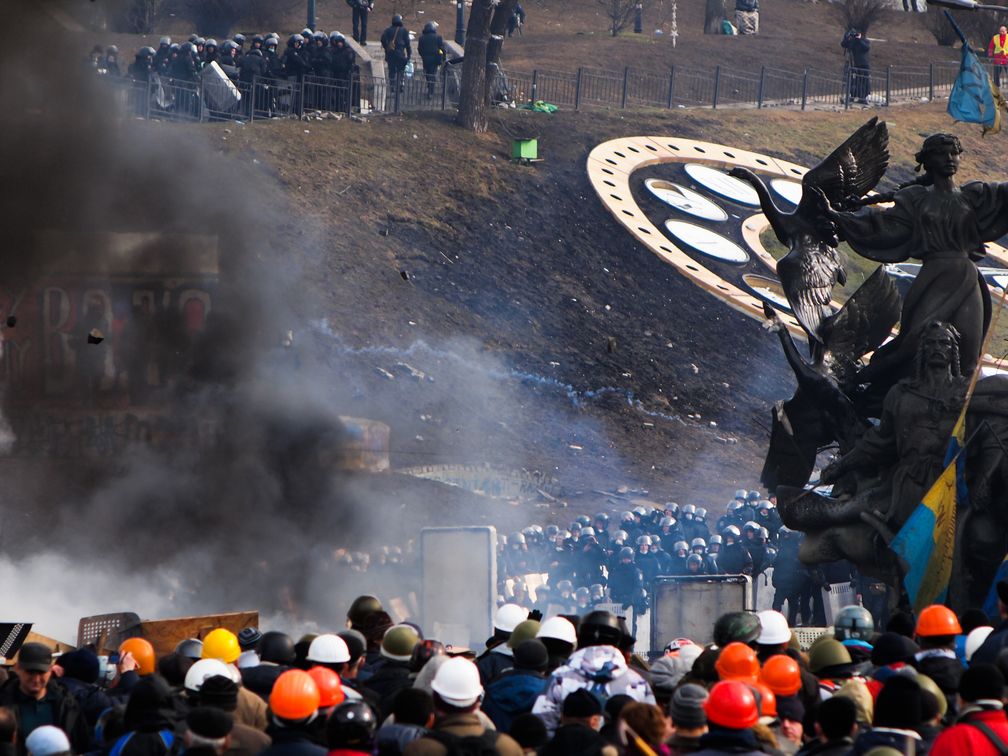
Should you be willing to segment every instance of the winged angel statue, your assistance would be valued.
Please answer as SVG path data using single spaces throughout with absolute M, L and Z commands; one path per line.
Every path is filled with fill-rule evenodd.
M 975 263 L 984 256 L 984 243 L 1008 233 L 1008 184 L 971 182 L 959 188 L 954 179 L 962 150 L 957 138 L 943 133 L 928 138 L 916 156 L 920 177 L 891 193 L 870 195 L 889 167 L 888 134 L 885 123 L 873 117 L 804 177 L 801 201 L 790 214 L 776 206 L 762 180 L 753 172 L 737 167 L 731 174 L 754 185 L 775 235 L 789 250 L 776 266 L 784 293 L 810 344 L 806 358 L 772 307 L 764 305 L 768 328 L 776 332 L 799 384 L 791 399 L 776 404 L 762 482 L 776 492 L 783 522 L 806 533 L 801 556 L 808 563 L 850 559 L 866 574 L 888 582 L 898 597 L 900 565 L 886 546 L 942 469 L 944 452 L 991 319 L 991 298 Z M 1008 549 L 1008 513 L 995 504 L 1008 496 L 1008 462 L 1004 459 L 1008 428 L 1008 377 L 980 380 L 971 409 L 970 424 L 985 433 L 968 457 L 967 477 L 978 493 L 961 528 L 989 544 L 966 559 L 978 586 Z M 834 304 L 834 287 L 847 281 L 838 244 L 842 238 L 860 255 L 885 264 L 917 257 L 923 264 L 903 303 L 891 279 L 881 266 L 840 306 Z M 831 447 L 838 457 L 822 471 L 821 482 L 835 483 L 830 497 L 806 489 L 820 453 Z M 883 209 L 863 209 L 884 202 L 891 203 Z

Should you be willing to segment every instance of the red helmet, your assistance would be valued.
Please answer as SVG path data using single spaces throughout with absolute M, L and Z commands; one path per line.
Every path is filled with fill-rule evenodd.
M 756 724 L 759 718 L 755 696 L 746 683 L 738 680 L 724 680 L 714 685 L 704 706 L 709 723 L 732 729 L 746 729 Z

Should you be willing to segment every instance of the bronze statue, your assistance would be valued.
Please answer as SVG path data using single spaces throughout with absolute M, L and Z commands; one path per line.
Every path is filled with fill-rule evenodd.
M 804 358 L 772 308 L 765 306 L 769 329 L 776 331 L 799 384 L 793 398 L 774 407 L 771 437 L 762 480 L 776 495 L 784 524 L 807 532 L 800 557 L 810 563 L 849 558 L 864 573 L 899 588 L 900 566 L 887 545 L 942 471 L 947 446 L 990 322 L 991 297 L 975 263 L 984 256 L 983 243 L 1008 233 L 1008 184 L 972 182 L 960 188 L 954 183 L 962 147 L 953 135 L 929 136 L 916 156 L 921 177 L 891 193 L 866 197 L 885 173 L 888 157 L 886 126 L 871 119 L 803 179 L 803 197 L 793 214 L 777 209 L 758 176 L 742 169 L 732 173 L 753 183 L 773 230 L 790 251 L 778 264 L 778 272 L 793 312 L 808 335 L 810 358 Z M 966 424 L 976 443 L 968 447 L 967 481 L 976 488 L 972 510 L 962 516 L 960 536 L 970 533 L 971 548 L 953 593 L 963 601 L 985 586 L 1008 546 L 1008 511 L 1002 511 L 1008 488 L 1008 378 L 980 380 Z M 831 304 L 833 285 L 844 280 L 837 239 L 845 239 L 856 252 L 879 262 L 899 262 L 914 256 L 924 263 L 901 307 L 891 278 L 880 268 L 837 311 Z M 837 458 L 823 470 L 819 484 L 834 484 L 829 498 L 805 489 L 821 452 L 833 449 Z M 894 202 L 886 209 L 853 210 L 882 201 Z M 883 344 L 898 319 L 899 333 Z

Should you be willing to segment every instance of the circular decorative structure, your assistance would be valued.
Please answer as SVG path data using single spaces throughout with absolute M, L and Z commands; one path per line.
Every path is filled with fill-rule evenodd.
M 646 188 L 659 200 L 682 212 L 704 220 L 720 222 L 726 221 L 729 216 L 725 210 L 699 193 L 675 183 L 660 179 L 650 178 L 644 182 Z
M 695 181 L 717 195 L 736 203 L 756 207 L 760 205 L 758 195 L 752 186 L 721 171 L 699 163 L 689 163 L 684 168 L 685 172 Z
M 709 229 L 689 222 L 674 220 L 666 220 L 665 225 L 666 229 L 681 243 L 702 254 L 721 261 L 736 264 L 746 264 L 749 260 L 749 255 L 743 248 L 729 239 Z
M 777 308 L 786 312 L 791 312 L 790 306 L 778 280 L 755 274 L 744 274 L 742 278 L 747 287 L 755 294 Z
M 798 182 L 786 179 L 776 178 L 769 183 L 775 193 L 788 202 L 796 206 L 800 203 L 803 191 L 803 185 Z

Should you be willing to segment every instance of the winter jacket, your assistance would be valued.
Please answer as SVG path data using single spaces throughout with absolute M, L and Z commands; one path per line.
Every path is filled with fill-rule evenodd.
M 271 745 L 271 738 L 263 731 L 238 723 L 234 723 L 230 734 L 231 744 L 225 752 L 224 756 L 256 756 Z
M 1008 720 L 1003 709 L 981 710 L 974 707 L 967 707 L 957 723 L 940 734 L 933 744 L 930 752 L 931 756 L 957 756 L 962 753 L 972 756 L 995 756 L 999 753 L 990 740 L 974 723 L 983 723 L 990 729 L 1008 746 Z
M 291 46 L 286 49 L 282 59 L 284 72 L 287 77 L 296 77 L 300 81 L 306 74 L 311 73 L 311 67 L 306 54 L 303 49 L 298 49 Z
M 981 663 L 992 664 L 996 664 L 996 659 L 1000 650 L 1008 645 L 1008 620 L 1004 620 L 987 638 L 981 646 L 976 651 L 971 658 L 971 664 L 977 664 Z
M 541 718 L 551 734 L 555 733 L 559 724 L 562 702 L 571 692 L 584 688 L 604 701 L 617 694 L 626 694 L 635 701 L 654 704 L 655 698 L 648 682 L 637 672 L 628 668 L 622 652 L 612 646 L 590 646 L 574 652 L 564 666 L 558 668 L 549 678 L 546 689 L 536 700 L 532 712 Z
M 234 721 L 263 731 L 267 729 L 268 719 L 268 707 L 261 697 L 239 685 L 237 707 L 234 713 Z
M 750 730 L 734 730 L 715 726 L 706 734 L 700 737 L 701 750 L 696 752 L 697 756 L 720 756 L 724 754 L 731 754 L 739 756 L 757 756 L 763 753 L 760 748 L 755 736 Z
M 957 710 L 956 694 L 958 691 L 960 679 L 964 670 L 959 660 L 955 657 L 954 652 L 942 650 L 922 651 L 917 654 L 913 666 L 921 673 L 931 678 L 945 695 L 949 705 L 949 710 L 953 717 Z
M 617 750 L 604 737 L 587 726 L 578 723 L 559 726 L 551 741 L 538 752 L 540 756 L 566 756 L 571 753 L 579 756 L 616 756 Z
M 892 728 L 877 728 L 861 733 L 857 738 L 852 749 L 849 753 L 853 756 L 861 756 L 876 748 L 883 747 L 893 748 L 906 756 L 915 756 L 917 749 L 917 745 L 920 741 L 919 735 L 915 732 L 908 730 L 903 730 Z
M 412 57 L 412 50 L 408 31 L 404 26 L 394 25 L 387 28 L 381 36 L 380 41 L 385 54 L 385 61 L 390 64 L 405 66 L 406 62 Z
M 408 744 L 424 736 L 428 732 L 427 728 L 410 724 L 400 724 L 392 722 L 379 727 L 376 737 L 377 756 L 400 756 Z
M 832 740 L 827 742 L 813 741 L 807 744 L 797 752 L 796 756 L 845 756 L 850 752 L 853 745 L 853 740 L 849 737 L 845 737 L 836 740 Z
M 753 575 L 753 561 L 752 557 L 746 548 L 742 544 L 737 543 L 724 546 L 718 557 L 718 564 L 723 574 L 741 574 Z
M 272 738 L 272 744 L 258 755 L 260 756 L 326 756 L 327 749 L 313 742 L 307 729 L 295 727 L 286 727 L 274 722 L 267 728 L 267 734 Z
M 333 76 L 338 79 L 347 79 L 351 76 L 356 60 L 356 55 L 352 49 L 344 43 L 342 46 L 336 45 L 331 48 Z
M 486 729 L 476 713 L 448 715 L 437 721 L 433 729 L 437 733 L 444 733 L 451 737 L 479 737 L 485 733 Z M 440 741 L 429 735 L 412 741 L 403 751 L 404 756 L 446 756 L 449 750 Z M 523 756 L 523 751 L 516 741 L 507 735 L 498 732 L 495 742 L 496 751 L 501 756 Z
M 417 44 L 418 54 L 426 65 L 439 65 L 445 61 L 444 42 L 442 36 L 438 34 L 436 30 L 430 29 L 424 29 Z
M 408 663 L 389 659 L 363 686 L 374 693 L 381 703 L 381 721 L 391 714 L 392 700 L 399 691 L 412 686 L 412 682 Z
M 545 689 L 546 681 L 542 675 L 530 670 L 511 669 L 504 672 L 485 688 L 485 695 L 481 708 L 491 719 L 499 731 L 506 732 L 510 731 L 512 719 L 520 714 L 529 713 L 538 697 Z
M 59 681 L 67 691 L 76 700 L 77 704 L 87 723 L 89 730 L 93 730 L 101 713 L 113 705 L 113 701 L 106 691 L 94 684 L 87 683 L 65 675 Z
M 250 54 L 243 57 L 238 64 L 240 81 L 247 83 L 251 83 L 255 77 L 264 77 L 268 75 L 268 66 L 266 58 L 258 55 L 252 55 Z M 275 677 L 271 678 L 269 687 L 271 688 Z M 247 669 L 261 669 L 261 666 L 246 668 Z M 245 677 L 245 670 L 242 670 L 243 681 Z M 254 692 L 261 694 L 260 690 L 257 688 Z M 280 669 L 274 666 L 273 669 Z
M 502 644 L 490 650 L 481 655 L 475 662 L 480 674 L 481 684 L 485 687 L 503 673 L 514 666 L 512 655 L 506 645 Z
M 0 705 L 12 709 L 17 721 L 17 745 L 18 753 L 23 756 L 27 753 L 24 744 L 25 737 L 39 726 L 47 724 L 57 725 L 68 735 L 73 751 L 80 753 L 86 751 L 91 741 L 91 736 L 85 719 L 74 697 L 56 679 L 51 679 L 47 686 L 45 695 L 41 701 L 37 701 L 21 692 L 19 679 L 12 675 L 0 688 Z
M 694 737 L 684 736 L 677 733 L 667 742 L 669 749 L 669 756 L 681 756 L 685 754 L 693 754 L 701 749 L 699 737 Z

